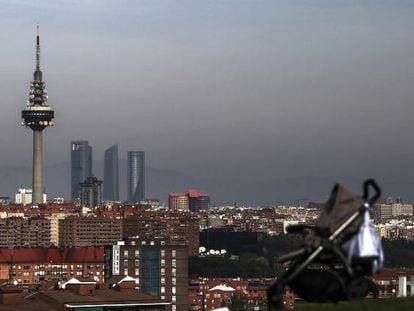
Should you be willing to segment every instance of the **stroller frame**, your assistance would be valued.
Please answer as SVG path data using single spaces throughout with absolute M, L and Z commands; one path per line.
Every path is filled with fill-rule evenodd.
M 365 202 L 352 215 L 329 236 L 322 238 L 320 245 L 309 253 L 305 248 L 301 249 L 279 257 L 278 262 L 282 263 L 296 258 L 298 260 L 290 266 L 288 270 L 269 287 L 267 293 L 268 297 L 269 309 L 275 308 L 278 309 L 283 308 L 283 299 L 284 289 L 286 285 L 291 285 L 299 275 L 325 251 L 332 251 L 343 265 L 344 268 L 340 271 L 345 272 L 346 276 L 350 282 L 354 281 L 358 286 L 363 287 L 362 291 L 365 295 L 358 292 L 350 292 L 339 295 L 333 299 L 319 300 L 320 301 L 330 301 L 337 302 L 341 300 L 351 300 L 365 297 L 368 292 L 372 292 L 374 298 L 378 298 L 378 290 L 376 285 L 364 276 L 367 274 L 358 275 L 352 267 L 342 249 L 342 245 L 338 245 L 338 238 L 351 224 L 365 213 L 377 200 L 381 195 L 381 191 L 374 179 L 367 179 L 363 185 L 363 194 L 362 198 Z M 292 225 L 287 228 L 288 233 L 298 233 L 305 234 L 306 229 L 316 232 L 322 237 L 327 233 L 320 231 L 320 228 L 308 225 Z M 375 192 L 373 196 L 369 198 L 371 186 Z M 308 256 L 303 262 L 299 262 L 304 256 Z

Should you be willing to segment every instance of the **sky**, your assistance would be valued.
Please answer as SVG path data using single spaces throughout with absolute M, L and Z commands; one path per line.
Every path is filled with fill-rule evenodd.
M 55 126 L 44 131 L 44 162 L 55 164 L 70 161 L 70 140 L 86 139 L 93 146 L 95 159 L 102 161 L 104 150 L 115 143 L 119 144 L 120 158 L 126 158 L 126 150 L 145 150 L 147 165 L 202 178 L 259 181 L 289 178 L 336 176 L 374 177 L 384 181 L 413 182 L 414 133 L 414 1 L 355 0 L 349 1 L 329 0 L 234 0 L 172 1 L 168 0 L 126 1 L 93 0 L 59 1 L 0 0 L 0 90 L 1 94 L 0 131 L 0 167 L 23 166 L 31 163 L 32 137 L 30 131 L 21 126 L 20 112 L 25 106 L 34 68 L 35 24 L 40 23 L 41 41 L 41 65 L 49 96 L 49 103 L 55 110 Z

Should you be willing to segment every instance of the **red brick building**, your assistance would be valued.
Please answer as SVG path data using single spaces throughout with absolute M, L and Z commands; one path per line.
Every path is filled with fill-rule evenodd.
M 414 295 L 414 284 L 412 283 L 414 280 L 414 269 L 407 269 L 402 268 L 398 269 L 382 269 L 379 274 L 374 274 L 372 278 L 375 283 L 379 285 L 379 296 L 382 297 L 397 296 L 400 291 L 399 285 L 399 280 L 400 276 L 405 276 L 407 285 L 406 283 L 407 288 L 405 290 L 408 295 Z
M 0 279 L 5 280 L 14 280 L 23 285 L 34 285 L 52 281 L 64 281 L 74 277 L 89 277 L 101 284 L 104 280 L 104 252 L 103 248 L 16 248 L 12 249 L 4 248 L 0 248 Z
M 187 193 L 169 193 L 169 210 L 176 211 L 180 210 L 185 211 L 197 212 L 201 210 L 208 210 L 209 205 L 210 201 L 210 195 L 207 193 L 202 193 L 195 189 L 188 189 Z
M 116 244 L 118 240 L 122 240 L 122 220 L 102 217 L 81 217 L 71 216 L 64 219 L 59 219 L 59 246 L 64 247 L 85 247 L 92 246 L 96 247 Z
M 123 237 L 124 239 L 137 237 L 144 240 L 156 239 L 157 240 L 164 240 L 167 245 L 185 245 L 189 247 L 189 256 L 198 255 L 199 243 L 199 224 L 197 216 L 189 212 L 155 211 L 142 210 L 127 218 L 123 219 Z
M 238 279 L 204 279 L 200 278 L 191 280 L 189 286 L 188 301 L 190 306 L 190 310 L 197 311 L 203 310 L 202 305 L 204 301 L 204 310 L 210 310 L 212 309 L 231 305 L 231 301 L 234 295 L 243 300 L 251 310 L 263 311 L 267 310 L 267 296 L 266 291 L 268 286 L 274 280 L 268 279 L 248 279 L 244 280 Z
M 25 217 L 13 217 L 0 219 L 0 247 L 51 247 L 51 223 L 49 219 L 38 216 L 33 216 L 29 218 Z
M 0 213 L 3 213 L 5 215 L 11 216 L 15 214 L 22 214 L 25 216 L 37 215 L 41 215 L 45 216 L 50 215 L 54 213 L 79 213 L 81 208 L 71 203 L 64 203 L 60 204 L 54 203 L 49 204 L 39 204 L 38 208 L 34 208 L 30 206 L 26 206 L 17 204 L 4 205 L 0 205 Z
M 69 311 L 100 310 L 131 310 L 154 311 L 165 311 L 167 307 L 171 306 L 171 302 L 165 301 L 156 296 L 135 289 L 135 282 L 129 278 L 125 278 L 120 280 L 114 284 L 102 285 L 91 279 L 73 278 L 65 282 L 60 283 L 60 286 L 52 287 L 31 293 L 24 292 L 20 286 L 1 287 L 0 292 L 0 310 L 9 310 L 42 311 L 44 310 Z

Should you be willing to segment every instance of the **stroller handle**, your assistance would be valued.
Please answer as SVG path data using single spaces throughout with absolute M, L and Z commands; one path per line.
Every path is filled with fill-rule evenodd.
M 381 195 L 381 190 L 377 183 L 374 179 L 368 179 L 364 182 L 363 187 L 363 199 L 371 205 L 375 203 L 379 198 Z M 375 192 L 373 196 L 370 199 L 369 197 L 370 193 L 369 188 L 371 187 L 373 188 Z

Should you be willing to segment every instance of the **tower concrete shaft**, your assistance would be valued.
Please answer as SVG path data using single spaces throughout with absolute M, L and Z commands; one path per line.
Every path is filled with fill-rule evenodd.
M 42 145 L 43 135 L 41 130 L 33 130 L 33 159 L 32 190 L 32 204 L 37 205 L 43 203 L 43 181 L 42 170 L 43 172 L 42 163 Z

